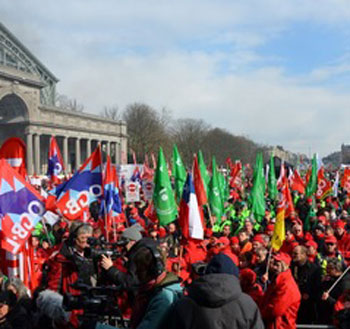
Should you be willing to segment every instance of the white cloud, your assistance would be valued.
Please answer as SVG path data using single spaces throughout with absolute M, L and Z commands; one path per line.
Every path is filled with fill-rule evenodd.
M 346 60 L 322 68 L 318 68 L 303 76 L 287 76 L 283 67 L 277 66 L 273 60 L 261 56 L 255 48 L 284 33 L 290 24 L 301 21 L 340 28 L 349 28 L 350 8 L 347 1 L 283 0 L 211 1 L 207 0 L 147 1 L 81 0 L 56 2 L 52 1 L 18 1 L 0 0 L 2 11 L 0 18 L 29 49 L 61 79 L 57 90 L 81 101 L 88 110 L 98 113 L 105 105 L 118 104 L 121 109 L 128 103 L 138 101 L 145 102 L 157 108 L 165 106 L 171 109 L 176 117 L 202 118 L 213 125 L 226 128 L 234 133 L 247 135 L 262 143 L 281 144 L 287 149 L 308 153 L 309 148 L 324 155 L 333 150 L 339 149 L 341 142 L 347 142 L 346 128 L 350 101 L 350 94 L 319 84 L 330 78 L 348 72 L 350 66 Z

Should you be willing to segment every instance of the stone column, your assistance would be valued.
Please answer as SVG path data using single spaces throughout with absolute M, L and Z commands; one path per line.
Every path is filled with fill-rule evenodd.
M 86 148 L 87 152 L 86 157 L 88 158 L 91 154 L 91 141 L 92 143 L 91 139 L 87 139 L 87 150 Z
M 110 141 L 106 141 L 106 152 L 109 157 L 111 154 L 111 145 Z
M 26 136 L 26 148 L 27 146 L 26 153 L 26 158 L 28 175 L 33 175 L 33 134 L 31 133 L 27 133 Z
M 80 138 L 77 137 L 75 143 L 75 151 L 76 165 L 76 169 L 77 171 L 80 167 L 81 160 L 80 149 Z
M 40 137 L 41 135 L 37 133 L 37 134 L 34 135 L 34 139 L 35 157 L 35 173 L 38 175 L 42 174 L 41 173 L 40 153 Z
M 118 142 L 115 142 L 115 163 L 116 165 L 120 164 L 120 146 Z
M 67 173 L 69 172 L 68 163 L 69 165 L 69 160 L 68 143 L 68 138 L 67 136 L 63 136 L 63 157 L 65 169 L 65 172 Z

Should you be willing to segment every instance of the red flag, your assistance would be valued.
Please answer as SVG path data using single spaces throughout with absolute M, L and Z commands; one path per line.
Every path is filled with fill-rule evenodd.
M 10 278 L 15 277 L 19 277 L 27 288 L 33 293 L 39 284 L 38 280 L 38 276 L 34 269 L 34 252 L 33 247 L 27 242 L 20 250 L 16 255 L 8 251 L 1 249 L 1 270 L 6 276 Z
M 233 166 L 232 164 L 231 171 L 230 176 L 231 176 L 230 180 L 230 184 L 231 188 L 236 188 L 241 189 L 242 187 L 242 165 L 240 161 L 236 161 L 236 162 Z
M 343 176 L 341 180 L 341 187 L 348 192 L 346 193 L 349 194 L 350 194 L 350 168 L 346 167 L 344 170 Z
M 293 200 L 290 191 L 288 181 L 286 175 L 283 180 L 282 190 L 280 191 L 284 194 L 285 206 L 285 217 L 289 217 L 293 212 L 295 212 Z
M 322 200 L 328 196 L 332 194 L 332 183 L 326 179 L 325 175 L 324 174 L 324 167 L 321 167 L 319 171 L 318 172 L 318 185 L 316 195 L 317 199 Z
M 146 162 L 145 162 L 143 166 L 142 175 L 141 174 L 141 179 L 147 181 L 153 181 L 154 174 L 154 170 L 150 168 Z
M 297 169 L 295 169 L 292 176 L 291 177 L 290 182 L 290 186 L 293 191 L 297 191 L 301 194 L 305 194 L 305 186 L 304 182 L 301 177 Z
M 4 158 L 8 162 L 10 166 L 18 172 L 22 177 L 26 178 L 27 174 L 26 167 L 26 145 L 20 138 L 14 137 L 6 140 L 3 144 L 0 149 L 0 159 Z
M 194 155 L 193 166 L 193 181 L 197 198 L 199 207 L 200 206 L 202 206 L 207 203 L 207 197 L 202 178 L 201 177 L 201 173 L 198 164 L 198 160 L 196 155 Z

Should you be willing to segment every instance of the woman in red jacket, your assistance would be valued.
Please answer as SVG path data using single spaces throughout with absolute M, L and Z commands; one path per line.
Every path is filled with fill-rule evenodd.
M 299 289 L 293 277 L 289 268 L 291 260 L 288 254 L 282 253 L 278 253 L 272 257 L 269 272 L 271 283 L 267 289 L 261 304 L 261 313 L 267 329 L 296 329 L 296 321 L 298 310 L 300 305 L 301 297 Z

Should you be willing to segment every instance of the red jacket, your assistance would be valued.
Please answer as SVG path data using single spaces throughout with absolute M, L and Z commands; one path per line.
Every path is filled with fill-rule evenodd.
M 268 287 L 261 304 L 261 313 L 267 329 L 296 329 L 296 323 L 297 315 L 301 299 L 301 295 L 298 287 L 289 269 L 288 270 L 279 274 L 274 282 L 270 285 Z
M 350 236 L 348 233 L 344 232 L 343 236 L 338 241 L 338 251 L 342 254 L 344 258 L 347 262 L 348 263 L 350 259 Z

